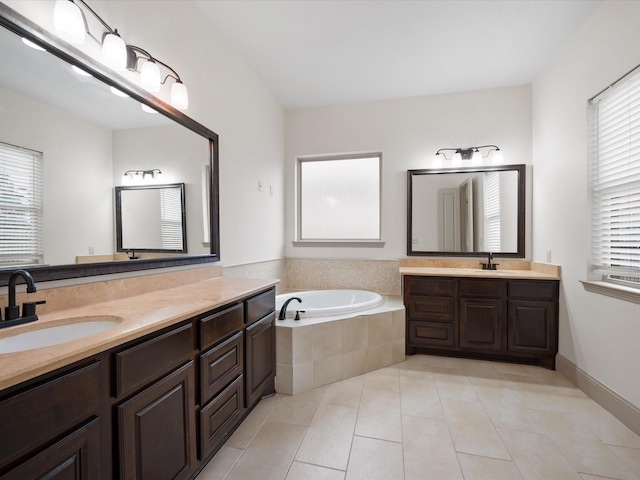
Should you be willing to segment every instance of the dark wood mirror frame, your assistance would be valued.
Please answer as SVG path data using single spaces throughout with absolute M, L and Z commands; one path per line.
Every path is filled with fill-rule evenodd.
M 490 252 L 462 252 L 440 251 L 414 251 L 412 241 L 413 235 L 413 180 L 415 176 L 460 173 L 472 173 L 514 171 L 518 172 L 517 187 L 517 252 L 491 252 L 497 257 L 504 257 L 525 258 L 525 213 L 526 191 L 526 169 L 524 164 L 512 165 L 488 166 L 432 169 L 407 170 L 407 256 L 440 256 L 444 257 L 451 256 L 478 257 L 485 256 Z
M 220 261 L 219 200 L 219 154 L 218 135 L 165 102 L 123 78 L 112 75 L 111 71 L 82 52 L 51 34 L 4 4 L 0 2 L 0 25 L 40 46 L 62 60 L 86 71 L 105 84 L 116 87 L 138 101 L 156 110 L 163 115 L 208 140 L 209 144 L 209 160 L 211 176 L 211 185 L 209 203 L 210 219 L 210 254 L 202 255 L 180 256 L 158 259 L 141 259 L 133 261 L 118 261 L 87 264 L 74 264 L 51 266 L 32 266 L 26 267 L 32 275 L 35 281 L 49 281 L 146 270 L 169 267 L 215 262 Z M 0 268 L 0 286 L 6 286 L 12 272 L 22 267 Z

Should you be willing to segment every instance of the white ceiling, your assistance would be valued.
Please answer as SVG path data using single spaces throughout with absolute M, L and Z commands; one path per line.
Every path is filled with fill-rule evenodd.
M 481 89 L 531 83 L 536 76 L 600 5 L 602 0 L 248 0 L 196 0 L 200 7 L 216 28 L 235 48 L 286 109 L 290 109 Z

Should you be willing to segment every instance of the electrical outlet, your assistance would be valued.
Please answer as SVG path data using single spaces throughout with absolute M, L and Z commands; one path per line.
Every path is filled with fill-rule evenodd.
M 552 255 L 552 251 L 551 250 L 547 250 L 546 253 L 546 262 L 549 263 L 551 262 Z
M 93 255 L 95 254 L 95 250 L 94 246 L 90 246 L 89 245 L 88 250 L 89 255 Z

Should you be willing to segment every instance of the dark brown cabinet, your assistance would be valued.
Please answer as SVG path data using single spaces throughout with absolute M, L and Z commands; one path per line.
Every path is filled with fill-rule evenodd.
M 557 352 L 558 320 L 558 296 L 559 282 L 555 280 L 524 280 L 407 276 L 403 276 L 403 291 L 407 320 L 407 354 L 424 353 L 465 356 L 536 364 L 555 369 L 555 356 Z
M 193 478 L 209 459 L 222 445 L 262 396 L 274 393 L 275 367 L 275 289 L 269 289 L 208 312 L 0 392 L 0 480 L 63 479 L 121 479 L 152 480 Z

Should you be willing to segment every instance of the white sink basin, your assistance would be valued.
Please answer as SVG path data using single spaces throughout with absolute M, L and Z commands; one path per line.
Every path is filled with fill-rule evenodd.
M 69 319 L 65 319 L 63 324 L 58 323 L 47 327 L 15 334 L 0 338 L 0 354 L 19 352 L 43 347 L 55 345 L 79 339 L 105 331 L 120 324 L 121 320 L 119 317 L 111 316 L 94 316 Z M 37 322 L 28 325 L 36 326 Z M 0 329 L 0 336 L 3 332 Z

